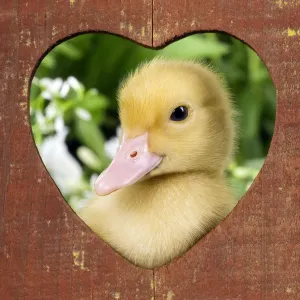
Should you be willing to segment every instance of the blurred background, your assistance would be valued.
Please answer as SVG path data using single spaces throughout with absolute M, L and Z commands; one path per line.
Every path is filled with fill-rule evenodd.
M 224 33 L 206 33 L 188 36 L 160 50 L 147 49 L 122 38 L 106 34 L 84 34 L 65 41 L 53 49 L 42 61 L 36 72 L 32 82 L 30 98 L 30 113 L 33 135 L 43 161 L 56 184 L 65 198 L 75 211 L 80 206 L 82 201 L 92 196 L 94 179 L 108 166 L 114 155 L 118 144 L 119 122 L 117 112 L 116 92 L 121 79 L 143 61 L 152 59 L 158 55 L 181 59 L 194 59 L 210 63 L 225 79 L 233 96 L 236 106 L 240 113 L 239 123 L 240 133 L 237 152 L 234 160 L 227 169 L 227 175 L 239 198 L 245 193 L 258 173 L 267 154 L 274 128 L 276 103 L 275 89 L 269 74 L 264 64 L 255 52 L 238 40 Z

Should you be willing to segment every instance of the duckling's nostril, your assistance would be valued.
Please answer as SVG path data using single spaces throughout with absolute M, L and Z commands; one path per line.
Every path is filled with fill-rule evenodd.
M 130 155 L 131 158 L 133 158 L 137 156 L 137 151 L 133 151 Z

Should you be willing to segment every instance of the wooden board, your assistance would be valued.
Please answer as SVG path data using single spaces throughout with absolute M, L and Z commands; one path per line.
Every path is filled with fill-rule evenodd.
M 105 1 L 70 0 L 2 1 L 0 3 L 0 92 L 0 155 L 0 299 L 64 299 L 105 299 L 210 300 L 300 299 L 300 98 L 300 2 L 296 0 L 254 0 L 186 1 L 151 0 Z M 267 159 L 262 170 L 249 191 L 229 217 L 181 258 L 165 267 L 152 271 L 137 268 L 124 260 L 95 236 L 67 205 L 41 162 L 33 140 L 29 123 L 28 89 L 33 70 L 41 56 L 56 43 L 79 32 L 96 31 L 110 32 L 127 37 L 145 45 L 157 47 L 186 34 L 201 30 L 222 30 L 241 38 L 256 50 L 268 66 L 277 89 L 277 115 L 275 132 Z
M 145 0 L 137 6 L 134 1 L 81 1 L 77 0 L 43 1 L 1 1 L 0 3 L 0 63 L 1 67 L 0 78 L 0 141 L 1 167 L 0 178 L 0 300 L 14 300 L 95 299 L 151 299 L 153 292 L 151 285 L 154 272 L 137 268 L 123 259 L 96 237 L 68 206 L 45 169 L 38 154 L 33 140 L 29 123 L 29 111 L 28 90 L 31 76 L 37 62 L 47 49 L 60 40 L 75 33 L 89 30 L 104 31 L 126 36 L 146 45 L 152 45 L 152 2 Z
M 227 219 L 211 232 L 179 260 L 166 267 L 159 269 L 155 272 L 155 299 L 206 300 L 246 300 L 265 299 L 276 300 L 300 299 L 300 146 L 300 1 L 284 1 L 260 0 L 248 1 L 244 0 L 196 1 L 175 1 L 171 6 L 169 0 L 154 0 L 153 45 L 158 46 L 192 31 L 205 31 L 218 30 L 227 32 L 243 40 L 257 51 L 268 67 L 277 89 L 277 115 L 275 132 L 269 152 L 263 168 L 251 188 Z

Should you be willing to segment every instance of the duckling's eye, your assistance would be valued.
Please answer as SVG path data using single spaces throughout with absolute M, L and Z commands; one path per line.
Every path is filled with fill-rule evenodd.
M 170 117 L 171 120 L 174 121 L 182 121 L 186 119 L 188 115 L 188 108 L 185 106 L 180 106 L 176 108 L 175 108 L 172 113 Z

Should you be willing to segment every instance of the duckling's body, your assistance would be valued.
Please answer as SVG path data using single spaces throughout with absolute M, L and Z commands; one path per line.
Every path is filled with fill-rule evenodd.
M 210 178 L 200 173 L 187 173 L 162 176 L 138 183 L 133 186 L 126 187 L 104 198 L 100 197 L 95 198 L 88 208 L 82 211 L 81 216 L 91 228 L 105 241 L 128 260 L 142 267 L 151 268 L 163 265 L 182 254 L 198 241 L 201 237 L 218 224 L 234 207 L 236 201 L 222 178 Z
M 105 241 L 128 260 L 142 267 L 153 268 L 167 263 L 182 254 L 193 245 L 205 234 L 215 226 L 232 210 L 236 203 L 235 198 L 225 181 L 224 170 L 232 154 L 234 135 L 233 110 L 227 93 L 214 73 L 196 63 L 158 60 L 142 67 L 123 84 L 119 97 L 121 123 L 123 132 L 123 142 L 114 162 L 96 183 L 96 191 L 105 196 L 98 196 L 91 200 L 79 213 L 83 220 Z M 188 116 L 178 122 L 176 118 L 170 116 L 175 107 L 184 104 L 189 110 Z M 115 177 L 117 182 L 113 182 Z

